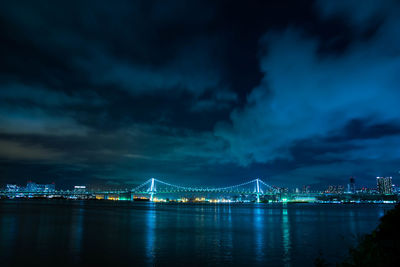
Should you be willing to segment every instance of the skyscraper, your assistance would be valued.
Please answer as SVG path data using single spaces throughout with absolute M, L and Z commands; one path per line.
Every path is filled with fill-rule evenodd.
M 378 192 L 381 194 L 392 194 L 392 177 L 377 177 L 377 184 Z
M 347 191 L 349 193 L 354 194 L 356 190 L 355 189 L 355 179 L 354 177 L 350 177 Z

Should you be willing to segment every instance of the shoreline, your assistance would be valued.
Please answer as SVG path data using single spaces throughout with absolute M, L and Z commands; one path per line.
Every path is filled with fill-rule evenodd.
M 69 201 L 73 202 L 78 201 L 98 202 L 109 203 L 114 203 L 118 202 L 127 203 L 131 202 L 136 203 L 170 204 L 217 204 L 221 205 L 240 204 L 267 205 L 281 204 L 285 205 L 304 204 L 317 204 L 326 205 L 330 204 L 341 205 L 360 205 L 383 204 L 394 205 L 400 203 L 399 201 L 364 201 L 352 202 L 330 201 L 290 201 L 260 202 L 258 203 L 254 201 L 238 201 L 222 202 L 200 201 L 174 201 L 176 200 L 168 201 L 154 201 L 139 199 L 141 200 L 126 200 L 106 199 L 84 198 L 75 198 L 55 197 L 51 198 L 45 197 L 16 197 L 12 198 L 6 197 L 2 197 L 0 201 L 14 200 L 29 201 L 45 200 L 52 201 Z

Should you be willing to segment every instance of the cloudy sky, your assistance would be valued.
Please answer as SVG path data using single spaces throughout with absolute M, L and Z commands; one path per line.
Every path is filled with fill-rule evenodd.
M 0 2 L 0 185 L 11 183 L 24 184 L 28 179 L 43 183 L 55 182 L 59 188 L 77 184 L 138 184 L 153 176 L 174 183 L 204 186 L 234 184 L 258 177 L 271 184 L 279 186 L 298 187 L 307 184 L 317 188 L 332 184 L 346 184 L 350 176 L 355 176 L 357 185 L 375 186 L 375 176 L 393 176 L 396 183 L 399 179 L 400 163 L 400 3 L 394 0 L 258 1 L 82 1 L 17 1 Z

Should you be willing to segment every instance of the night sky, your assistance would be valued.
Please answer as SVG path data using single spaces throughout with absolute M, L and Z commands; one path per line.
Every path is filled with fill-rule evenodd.
M 25 184 L 28 179 L 41 183 L 55 182 L 58 188 L 67 188 L 75 184 L 104 184 L 127 185 L 139 184 L 152 177 L 184 185 L 219 186 L 239 183 L 258 177 L 275 186 L 300 187 L 307 184 L 319 189 L 330 184 L 346 184 L 350 176 L 355 176 L 357 185 L 376 186 L 375 176 L 392 176 L 397 184 L 400 167 L 400 1 L 365 0 L 295 1 L 150 1 L 46 1 L 0 1 L 0 186 L 9 183 Z

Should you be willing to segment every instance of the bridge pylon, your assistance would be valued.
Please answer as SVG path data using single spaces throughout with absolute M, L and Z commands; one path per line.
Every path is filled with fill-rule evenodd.
M 149 191 L 150 197 L 150 201 L 153 202 L 154 194 L 156 193 L 155 180 L 154 178 L 151 178 L 151 182 Z
M 257 203 L 260 203 L 260 196 L 261 192 L 260 189 L 259 180 L 257 177 L 256 182 L 256 189 Z

